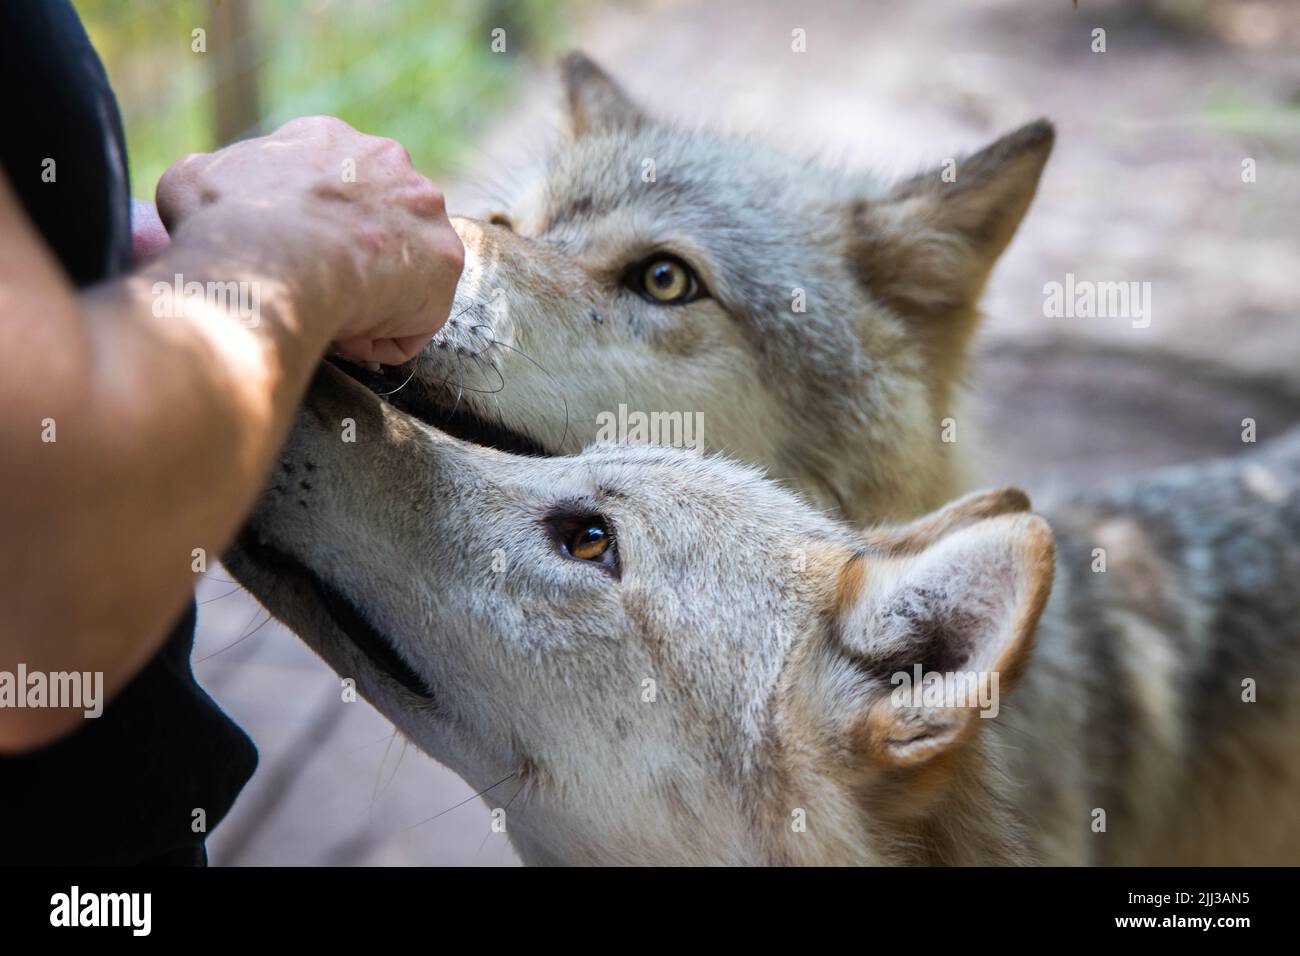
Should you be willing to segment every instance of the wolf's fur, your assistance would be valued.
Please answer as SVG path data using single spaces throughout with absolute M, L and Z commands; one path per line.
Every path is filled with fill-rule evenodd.
M 1027 804 L 1034 819 L 1070 824 L 1043 827 L 1043 852 L 1050 858 L 1117 864 L 1300 864 L 1300 532 L 1300 431 L 1289 436 L 1244 457 L 1170 469 L 1056 504 L 1047 511 L 1057 540 L 1059 567 L 1055 592 L 1039 632 L 1037 656 L 1023 687 L 1011 698 L 1011 743 L 1021 764 L 1016 776 L 1034 782 Z M 1098 807 L 1107 811 L 1105 835 L 1072 825 Z M 1056 767 L 1051 775 L 1034 770 L 1035 765 Z
M 468 256 L 450 323 L 421 358 L 395 376 L 408 394 L 468 411 L 526 434 L 553 453 L 576 453 L 597 438 L 598 417 L 623 405 L 634 411 L 700 413 L 706 448 L 759 466 L 824 507 L 859 521 L 911 517 L 949 500 L 965 484 L 959 443 L 943 442 L 945 418 L 961 422 L 958 389 L 984 283 L 1029 206 L 1054 136 L 1043 120 L 1023 127 L 974 155 L 898 183 L 832 171 L 745 141 L 680 128 L 648 117 L 591 61 L 576 53 L 563 61 L 571 127 L 534 181 L 487 221 L 456 219 Z M 710 294 L 688 305 L 651 304 L 627 289 L 628 268 L 664 251 L 691 264 Z
M 238 577 L 418 744 L 506 811 L 508 833 L 525 861 L 547 863 L 1167 863 L 1300 861 L 1300 590 L 1300 439 L 1231 462 L 1175 471 L 1065 504 L 1053 514 L 1059 544 L 1017 491 L 970 495 L 915 523 L 863 532 L 826 516 L 746 466 L 664 447 L 596 446 L 573 458 L 526 459 L 458 441 L 387 406 L 335 369 L 322 370 L 286 448 L 284 471 L 311 479 L 273 485 L 229 564 Z M 929 671 L 998 672 L 1006 699 L 992 720 L 968 708 L 895 705 L 890 676 L 917 664 Z M 299 566 L 351 603 L 429 688 L 427 696 L 404 689 L 351 642 Z M 618 573 L 566 557 L 547 528 L 555 512 L 603 516 L 617 537 Z M 338 441 L 341 419 L 355 419 L 357 442 Z M 1258 703 L 1243 701 L 1244 679 L 1258 682 Z M 1106 549 L 1106 571 L 1093 572 L 1094 546 Z
M 407 372 L 423 416 L 455 405 L 524 434 L 553 453 L 575 453 L 595 438 L 597 415 L 615 410 L 703 412 L 706 445 L 766 470 L 783 488 L 742 464 L 657 447 L 595 447 L 569 458 L 524 459 L 461 442 L 401 414 L 333 370 L 322 371 L 244 543 L 229 556 L 234 573 L 414 740 L 505 810 L 510 838 L 528 863 L 1164 863 L 1300 861 L 1300 640 L 1299 440 L 1236 462 L 1175 471 L 1064 504 L 1051 515 L 1059 544 L 1016 491 L 969 495 L 911 523 L 862 531 L 843 521 L 912 518 L 950 498 L 962 481 L 954 445 L 940 441 L 942 419 L 952 417 L 981 287 L 1026 210 L 1052 143 L 1051 127 L 1034 123 L 956 165 L 955 183 L 934 172 L 892 185 L 827 172 L 741 142 L 679 130 L 647 118 L 586 58 L 565 62 L 572 131 L 532 188 L 490 222 L 458 220 L 470 262 L 449 327 Z M 985 720 L 969 707 L 896 705 L 891 680 L 911 667 L 999 674 L 999 715 Z M 686 305 L 652 305 L 626 289 L 627 267 L 666 251 L 693 265 L 711 295 Z M 616 531 L 619 573 L 565 557 L 549 528 L 557 511 L 602 516 Z M 361 648 L 338 600 L 352 606 L 430 692 L 413 693 Z M 357 443 L 338 442 L 341 419 L 356 419 Z M 1258 682 L 1258 703 L 1242 700 L 1245 679 Z

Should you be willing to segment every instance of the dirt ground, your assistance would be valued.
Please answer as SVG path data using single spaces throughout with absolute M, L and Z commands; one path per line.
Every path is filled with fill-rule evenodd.
M 759 134 L 781 148 L 846 165 L 909 173 L 977 147 L 1024 121 L 1046 115 L 1058 124 L 1058 145 L 1025 226 L 996 272 L 985 297 L 987 319 L 971 384 L 986 481 L 1016 481 L 1035 495 L 1168 462 L 1240 451 L 1241 418 L 1256 418 L 1261 441 L 1300 420 L 1300 20 L 1294 4 L 1227 1 L 1183 25 L 1141 14 L 1171 4 L 987 0 L 983 2 L 727 2 L 598 3 L 571 29 L 576 43 L 614 72 L 657 115 Z M 209 843 L 214 864 L 507 864 L 517 862 L 504 837 L 489 829 L 489 810 L 457 778 L 395 737 L 391 725 L 364 703 L 341 704 L 337 678 L 217 569 L 202 586 L 197 676 L 258 742 L 263 764 L 235 810 Z M 553 133 L 558 93 L 549 71 L 540 68 L 516 107 L 475 150 L 462 178 L 446 183 L 453 211 L 474 211 L 483 194 L 470 184 L 527 168 Z M 1045 318 L 1043 287 L 1070 273 L 1083 280 L 1151 282 L 1151 322 L 1141 329 L 1128 319 Z M 1106 52 L 1091 52 L 1094 28 L 1106 30 Z M 790 49 L 794 29 L 806 30 L 806 53 Z M 1246 159 L 1254 159 L 1256 181 L 1242 181 Z

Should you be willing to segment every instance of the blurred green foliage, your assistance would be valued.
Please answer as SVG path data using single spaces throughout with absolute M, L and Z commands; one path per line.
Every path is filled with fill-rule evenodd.
M 1274 98 L 1244 94 L 1237 90 L 1225 91 L 1216 94 L 1208 100 L 1203 109 L 1204 116 L 1220 130 L 1239 135 L 1255 137 L 1271 144 L 1276 148 L 1285 148 L 1287 143 L 1294 143 L 1296 134 L 1300 132 L 1300 100 L 1280 101 Z
M 362 131 L 393 137 L 408 147 L 416 167 L 429 174 L 447 169 L 490 117 L 509 102 L 522 73 L 520 58 L 546 59 L 564 47 L 567 20 L 578 0 L 249 0 L 255 32 L 249 60 L 259 64 L 261 131 L 268 131 L 294 116 L 326 113 L 339 116 Z M 213 52 L 192 52 L 192 30 L 209 27 L 216 5 L 230 0 L 73 0 L 114 84 L 126 124 L 134 196 L 151 198 L 159 176 L 179 155 L 216 147 Z M 492 52 L 492 32 L 504 28 L 506 52 Z

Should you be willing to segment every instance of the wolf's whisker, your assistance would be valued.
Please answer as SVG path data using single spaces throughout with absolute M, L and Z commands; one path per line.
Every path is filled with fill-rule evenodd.
M 398 731 L 394 728 L 394 734 L 387 734 L 382 737 L 376 738 L 347 750 L 342 752 L 346 755 L 351 755 L 369 747 L 372 747 L 380 743 L 391 743 L 395 735 Z
M 543 366 L 522 350 L 501 341 L 488 329 L 493 339 L 493 346 L 511 350 L 521 356 L 544 374 L 556 389 L 561 398 L 564 405 L 565 419 L 564 429 L 560 441 L 556 447 L 562 449 L 569 431 L 570 417 L 567 399 L 556 378 Z
M 496 373 L 500 384 L 496 388 L 484 389 L 474 388 L 461 383 L 460 387 L 467 391 L 478 394 L 494 395 L 502 391 L 505 386 L 503 374 L 500 369 L 490 365 L 486 366 Z M 488 377 L 485 372 L 483 363 L 479 358 L 477 354 L 467 353 L 463 353 L 475 361 L 479 368 L 481 376 L 485 379 Z
M 387 737 L 387 743 L 376 772 L 376 777 L 368 810 L 373 822 L 374 807 L 380 794 L 383 781 L 383 771 L 393 744 L 397 737 L 399 731 L 394 726 L 393 733 Z
M 480 797 L 516 776 L 520 771 L 516 770 L 495 783 L 452 806 L 438 813 L 407 828 L 408 829 L 413 829 L 438 818 Z
M 477 307 L 477 303 L 472 302 L 468 304 L 458 312 L 450 316 L 448 322 L 458 319 L 467 312 Z
M 214 652 L 204 657 L 196 659 L 195 663 L 203 663 L 229 650 L 254 636 L 273 619 L 273 615 L 267 611 L 267 618 L 250 631 L 244 634 L 234 641 Z M 261 608 L 251 617 L 249 623 L 251 624 L 261 612 Z
M 504 375 L 499 367 L 490 364 L 486 367 L 496 374 L 499 383 L 496 389 L 486 390 L 486 394 L 497 394 L 505 388 Z M 484 363 L 477 354 L 469 355 L 475 362 L 484 378 L 487 379 Z
M 393 745 L 399 735 L 399 730 L 395 727 L 392 735 L 390 736 L 379 766 L 373 791 L 370 807 L 372 814 L 376 802 L 388 789 L 395 777 L 400 767 L 410 741 L 403 737 L 401 748 L 393 769 L 385 781 L 383 777 L 383 772 Z
M 395 394 L 405 388 L 414 378 L 417 370 L 413 367 L 411 372 L 403 383 L 393 390 L 385 392 L 379 392 L 375 393 L 380 397 L 386 397 Z
M 449 417 L 454 416 L 458 408 L 464 393 L 464 388 L 458 381 L 457 386 L 457 394 L 450 413 Z M 455 353 L 459 372 L 463 375 L 464 369 L 459 352 Z
M 450 376 L 444 377 L 438 387 L 436 401 L 440 401 L 443 392 L 449 390 L 450 386 Z
M 470 331 L 472 335 L 478 336 L 481 329 L 488 330 L 486 335 L 482 336 L 487 342 L 478 352 L 474 353 L 477 356 L 481 356 L 493 347 L 496 343 L 496 339 L 487 326 L 480 324 L 471 327 Z
M 196 602 L 198 606 L 202 606 L 211 603 L 239 592 L 242 588 L 238 586 L 220 595 L 200 601 Z
M 507 812 L 515 800 L 525 788 L 528 784 L 528 780 L 524 779 L 509 800 L 501 808 L 503 812 Z M 489 830 L 480 844 L 477 852 L 481 853 L 493 831 Z

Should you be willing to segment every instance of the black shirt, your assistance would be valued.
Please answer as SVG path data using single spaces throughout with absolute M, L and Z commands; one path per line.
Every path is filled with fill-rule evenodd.
M 31 754 L 0 758 L 0 863 L 199 864 L 205 862 L 204 839 L 225 814 L 257 765 L 254 745 L 196 683 L 190 665 L 196 611 L 192 602 L 160 652 L 104 710 L 61 741 Z M 81 287 L 122 274 L 129 268 L 131 252 L 129 185 L 120 115 L 101 63 L 68 0 L 2 0 L 0 14 L 0 166 L 27 213 L 76 285 Z M 206 832 L 195 832 L 196 810 L 206 818 Z M 78 581 L 67 581 L 67 600 L 76 600 Z

